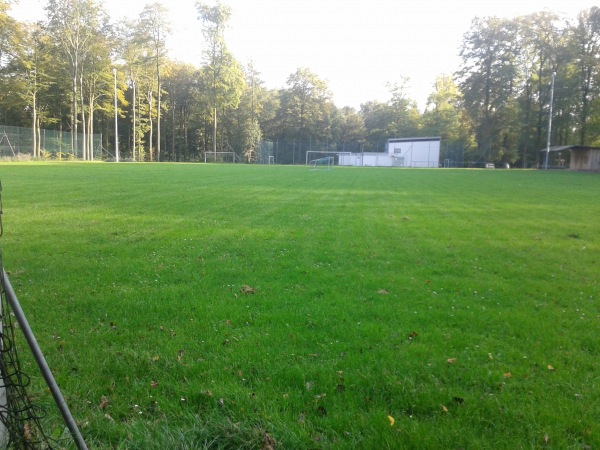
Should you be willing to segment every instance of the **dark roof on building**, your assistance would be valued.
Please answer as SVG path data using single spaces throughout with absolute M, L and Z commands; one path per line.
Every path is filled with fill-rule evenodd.
M 600 147 L 585 146 L 577 145 L 569 145 L 565 146 L 558 146 L 550 147 L 549 151 L 554 152 L 559 152 L 573 150 L 578 150 L 582 151 L 589 150 L 600 150 Z M 541 152 L 545 152 L 548 150 L 546 149 L 542 149 Z
M 408 142 L 432 141 L 441 141 L 441 137 L 414 137 L 410 138 L 396 138 L 388 139 L 388 143 Z

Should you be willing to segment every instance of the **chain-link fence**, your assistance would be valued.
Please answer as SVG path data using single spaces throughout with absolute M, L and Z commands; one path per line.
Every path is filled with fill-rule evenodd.
M 326 153 L 331 152 L 339 152 L 360 153 L 363 151 L 361 143 L 351 142 L 352 143 L 335 142 L 321 142 L 309 140 L 290 139 L 292 140 L 261 141 L 258 149 L 256 162 L 260 164 L 288 164 L 303 165 L 307 163 L 307 153 L 311 152 L 315 153 L 320 152 Z
M 41 129 L 39 134 L 40 146 L 43 157 L 52 158 L 81 158 L 83 154 L 84 134 L 77 133 L 76 146 L 71 132 Z M 0 157 L 16 157 L 19 155 L 33 155 L 33 130 L 29 128 L 0 125 Z M 102 134 L 94 134 L 92 141 L 92 153 L 95 159 L 100 159 L 102 156 Z

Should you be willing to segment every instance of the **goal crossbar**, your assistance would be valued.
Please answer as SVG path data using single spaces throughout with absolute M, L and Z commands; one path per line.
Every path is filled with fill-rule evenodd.
M 222 157 L 220 158 L 228 157 L 230 158 L 232 163 L 236 163 L 236 156 L 235 152 L 205 152 L 204 155 L 204 161 L 205 163 L 210 162 L 212 162 L 207 160 L 207 155 L 213 155 L 213 161 L 218 163 L 217 158 L 218 157 Z M 220 161 L 223 162 L 227 162 L 225 161 Z
M 346 155 L 350 156 L 351 152 L 326 151 L 308 150 L 306 153 L 306 165 L 310 165 L 310 161 L 316 161 L 320 155 L 324 155 L 323 157 L 327 156 L 335 158 L 336 155 L 338 157 L 342 155 Z

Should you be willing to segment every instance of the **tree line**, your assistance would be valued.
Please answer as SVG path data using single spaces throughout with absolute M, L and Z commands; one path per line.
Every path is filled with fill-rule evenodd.
M 359 148 L 363 151 L 383 151 L 387 139 L 397 137 L 440 136 L 447 148 L 461 148 L 461 160 L 502 161 L 524 167 L 537 163 L 538 151 L 546 147 L 550 98 L 554 92 L 551 144 L 600 145 L 600 10 L 596 7 L 580 12 L 576 18 L 566 18 L 548 11 L 510 19 L 494 17 L 475 18 L 463 37 L 460 51 L 461 63 L 456 73 L 438 75 L 423 112 L 407 94 L 410 80 L 401 77 L 389 86 L 389 101 L 366 101 L 359 109 L 335 106 L 327 83 L 308 68 L 299 68 L 289 76 L 283 89 L 268 89 L 251 63 L 243 66 L 228 49 L 224 35 L 232 10 L 218 1 L 213 7 L 198 0 L 195 7 L 205 46 L 202 59 L 197 66 L 170 60 L 165 45 L 170 32 L 167 10 L 161 3 L 147 4 L 136 19 L 112 23 L 99 0 L 47 0 L 45 21 L 24 24 L 10 17 L 11 0 L 0 0 L 0 124 L 31 127 L 34 157 L 41 155 L 40 129 L 72 131 L 72 148 L 77 157 L 88 161 L 94 157 L 92 135 L 102 132 L 104 150 L 115 155 L 114 91 L 116 95 L 120 157 L 138 161 L 198 161 L 206 152 L 233 151 L 246 162 L 255 161 L 260 141 L 328 142 L 341 148 Z

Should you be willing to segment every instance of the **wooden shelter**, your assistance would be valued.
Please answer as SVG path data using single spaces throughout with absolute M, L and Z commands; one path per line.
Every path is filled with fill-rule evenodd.
M 555 154 L 570 153 L 569 164 L 568 168 L 572 170 L 587 171 L 596 171 L 600 172 L 600 147 L 595 147 L 575 145 L 570 145 L 568 146 L 558 146 L 550 148 L 550 152 Z M 545 153 L 546 150 L 542 150 L 542 154 Z M 552 158 L 556 159 L 560 160 L 560 158 Z M 556 165 L 552 164 L 554 168 Z

